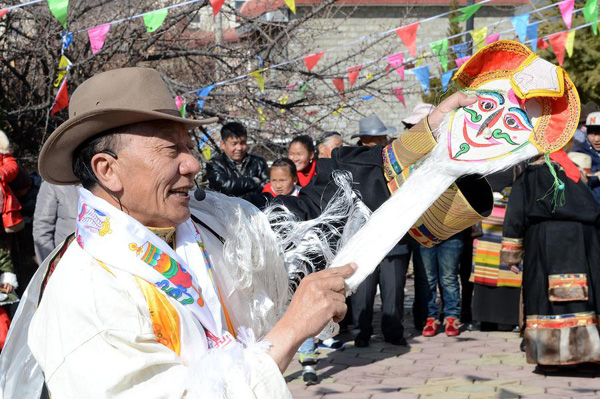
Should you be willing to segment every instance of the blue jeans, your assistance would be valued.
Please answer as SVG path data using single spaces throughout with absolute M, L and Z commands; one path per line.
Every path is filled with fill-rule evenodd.
M 431 295 L 428 304 L 428 317 L 438 318 L 440 309 L 436 300 L 438 281 L 441 286 L 444 305 L 443 313 L 445 317 L 451 317 L 460 318 L 461 311 L 460 304 L 459 263 L 463 245 L 462 234 L 458 234 L 431 248 L 421 247 L 421 255 L 424 265 Z
M 300 347 L 297 352 L 304 355 L 314 354 L 316 350 L 316 348 L 315 339 L 311 337 L 305 340 Z

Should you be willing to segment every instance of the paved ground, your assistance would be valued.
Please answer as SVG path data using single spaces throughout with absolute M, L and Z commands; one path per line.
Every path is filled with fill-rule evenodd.
M 547 374 L 526 363 L 524 355 L 519 349 L 520 338 L 516 332 L 495 332 L 465 331 L 458 337 L 450 338 L 442 333 L 433 338 L 423 338 L 410 324 L 407 332 L 409 347 L 396 347 L 384 342 L 378 329 L 368 348 L 357 348 L 353 346 L 351 334 L 341 335 L 342 340 L 347 341 L 345 350 L 334 352 L 321 349 L 318 371 L 321 383 L 305 388 L 301 375 L 301 368 L 296 359 L 290 366 L 285 375 L 294 398 L 353 399 L 410 399 L 438 398 L 442 399 L 525 398 L 535 399 L 582 398 L 600 398 L 600 366 L 590 365 L 562 370 Z M 404 320 L 410 321 L 411 315 L 408 311 Z

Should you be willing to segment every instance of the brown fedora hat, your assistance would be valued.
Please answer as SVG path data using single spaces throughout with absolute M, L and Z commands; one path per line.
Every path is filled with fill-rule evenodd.
M 153 69 L 135 67 L 116 69 L 98 74 L 83 82 L 72 94 L 69 106 L 69 119 L 63 123 L 55 130 L 44 144 L 39 157 L 38 165 L 41 176 L 48 182 L 61 185 L 78 183 L 79 181 L 72 171 L 73 153 L 78 146 L 90 138 L 111 129 L 136 123 L 158 120 L 168 120 L 184 124 L 186 128 L 191 129 L 203 125 L 216 122 L 217 118 L 194 120 L 182 118 L 171 94 L 157 71 Z

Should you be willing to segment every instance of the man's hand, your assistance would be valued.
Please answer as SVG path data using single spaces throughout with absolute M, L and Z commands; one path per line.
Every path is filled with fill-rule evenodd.
M 436 109 L 428 116 L 428 122 L 430 127 L 432 131 L 435 131 L 441 124 L 447 114 L 452 112 L 458 108 L 463 107 L 474 104 L 477 100 L 477 96 L 473 95 L 467 95 L 461 92 L 457 92 L 446 99 L 440 103 Z
M 270 333 L 264 338 L 272 344 L 270 354 L 278 365 L 281 371 L 285 370 L 297 349 L 304 340 L 319 334 L 331 319 L 337 322 L 342 320 L 347 310 L 345 302 L 345 289 L 344 280 L 354 274 L 357 265 L 351 264 L 345 266 L 329 269 L 309 275 L 303 279 L 297 289 L 287 310 L 282 318 Z
M 14 289 L 14 288 L 11 284 L 5 283 L 0 286 L 0 292 L 7 293 L 5 294 L 11 293 Z

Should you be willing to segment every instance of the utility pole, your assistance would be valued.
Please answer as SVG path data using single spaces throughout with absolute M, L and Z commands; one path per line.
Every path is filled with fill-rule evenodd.
M 472 40 L 470 33 L 466 33 L 466 39 L 468 52 L 469 52 L 471 56 L 473 53 L 473 48 L 474 44 Z M 472 15 L 466 22 L 466 31 L 469 32 L 473 30 L 474 28 L 474 15 Z M 474 4 L 474 0 L 467 0 L 467 6 L 469 6 Z

